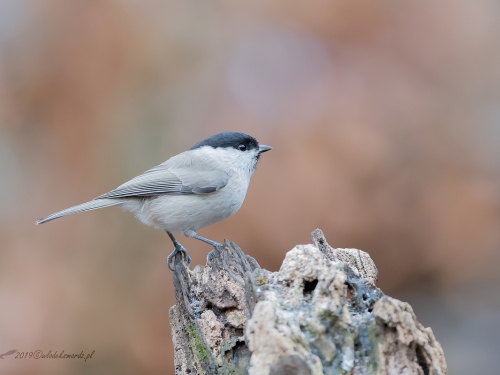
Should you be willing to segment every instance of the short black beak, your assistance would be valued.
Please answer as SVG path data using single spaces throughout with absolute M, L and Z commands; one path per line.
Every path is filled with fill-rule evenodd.
M 272 149 L 272 147 L 265 145 L 259 145 L 259 154 L 264 153 L 262 152 L 266 152 Z

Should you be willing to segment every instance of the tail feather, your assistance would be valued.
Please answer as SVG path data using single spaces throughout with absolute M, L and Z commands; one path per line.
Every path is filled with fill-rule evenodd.
M 67 215 L 93 210 L 110 206 L 117 205 L 123 203 L 123 200 L 111 199 L 96 199 L 91 201 L 75 206 L 60 211 L 47 216 L 37 221 L 36 220 L 36 225 L 44 223 Z

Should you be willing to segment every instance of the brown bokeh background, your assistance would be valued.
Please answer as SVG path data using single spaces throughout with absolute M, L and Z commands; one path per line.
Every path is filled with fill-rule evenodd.
M 215 240 L 232 239 L 268 270 L 278 270 L 285 253 L 296 244 L 310 242 L 309 233 L 319 226 L 334 247 L 355 247 L 369 252 L 380 270 L 379 286 L 387 293 L 411 303 L 422 323 L 432 327 L 446 354 L 451 374 L 496 373 L 500 364 L 500 7 L 496 0 L 390 1 L 189 1 L 126 1 L 0 0 L 0 350 L 96 352 L 91 360 L 16 360 L 12 356 L 0 361 L 1 374 L 173 374 L 173 355 L 167 309 L 174 303 L 171 275 L 164 260 L 173 247 L 165 233 L 142 225 L 130 214 L 113 208 L 67 217 L 39 227 L 33 223 L 42 216 L 98 196 L 213 133 L 228 130 L 244 131 L 275 148 L 261 158 L 242 209 L 232 218 L 199 232 Z M 206 244 L 179 236 L 197 264 L 202 263 L 209 249 Z

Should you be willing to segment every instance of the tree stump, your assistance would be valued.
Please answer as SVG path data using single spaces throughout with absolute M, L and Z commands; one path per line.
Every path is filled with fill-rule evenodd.
M 205 266 L 198 265 L 191 271 L 182 261 L 180 255 L 176 256 L 173 277 L 177 304 L 169 310 L 175 354 L 175 374 L 221 374 L 278 375 L 363 374 L 446 375 L 447 371 L 444 355 L 430 328 L 424 328 L 417 320 L 410 305 L 385 295 L 375 286 L 377 270 L 368 253 L 355 249 L 335 249 L 328 245 L 320 229 L 312 233 L 312 245 L 298 245 L 287 253 L 279 272 L 270 272 L 261 268 L 253 258 L 244 254 L 238 246 L 228 240 L 210 253 L 209 264 Z

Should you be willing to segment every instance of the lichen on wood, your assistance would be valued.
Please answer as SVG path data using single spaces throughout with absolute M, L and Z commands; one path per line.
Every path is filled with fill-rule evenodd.
M 443 352 L 431 329 L 422 327 L 408 304 L 384 295 L 375 285 L 378 275 L 376 267 L 367 253 L 356 249 L 335 249 L 329 246 L 320 229 L 312 233 L 312 245 L 298 245 L 288 252 L 279 271 L 272 272 L 262 269 L 252 257 L 245 255 L 237 245 L 226 240 L 224 246 L 214 249 L 206 266 L 197 266 L 191 271 L 178 255 L 175 260 L 173 277 L 177 304 L 170 309 L 170 318 L 175 354 L 175 374 L 246 374 L 250 375 L 391 374 L 446 375 L 447 371 Z

